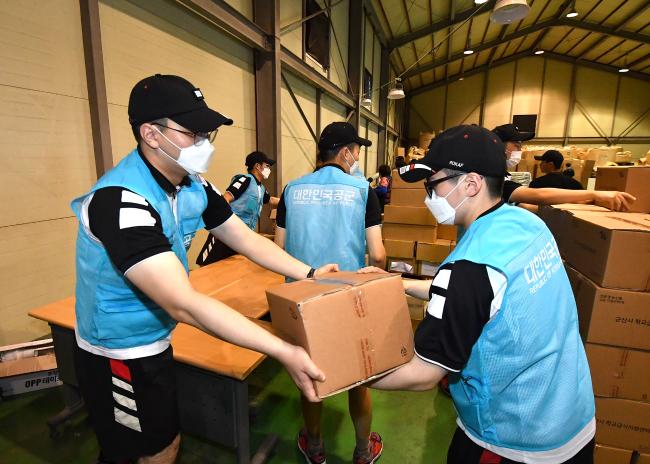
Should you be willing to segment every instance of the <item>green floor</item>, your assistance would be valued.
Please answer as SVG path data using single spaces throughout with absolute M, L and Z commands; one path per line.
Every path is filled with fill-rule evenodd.
M 42 463 L 93 463 L 98 452 L 97 443 L 85 417 L 81 415 L 64 429 L 63 436 L 56 440 L 50 440 L 45 420 L 63 407 L 60 389 L 55 388 L 11 398 L 0 401 L 0 462 L 21 464 Z M 386 446 L 380 463 L 436 464 L 445 463 L 446 450 L 455 426 L 455 413 L 450 399 L 436 391 L 423 393 L 381 392 L 373 391 L 374 414 L 373 429 L 381 434 Z M 269 432 L 279 435 L 279 442 L 270 463 L 285 463 L 304 462 L 295 448 L 295 437 L 301 423 L 298 394 L 289 377 L 272 361 L 266 361 L 250 378 L 252 402 L 258 405 L 251 424 L 252 444 L 255 448 Z M 325 400 L 323 427 L 328 464 L 350 462 L 354 441 L 354 434 L 347 410 L 347 396 L 344 394 Z M 184 435 L 178 463 L 235 463 L 234 452 Z

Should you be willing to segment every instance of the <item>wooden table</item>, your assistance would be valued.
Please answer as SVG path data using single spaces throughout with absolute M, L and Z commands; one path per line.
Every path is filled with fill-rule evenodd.
M 274 439 L 266 440 L 251 461 L 250 449 L 249 409 L 247 376 L 267 357 L 263 354 L 243 348 L 213 337 L 189 325 L 179 323 L 172 335 L 177 383 L 177 398 L 182 431 L 235 449 L 239 463 L 264 462 L 274 445 Z M 237 255 L 191 272 L 190 281 L 196 290 L 218 299 L 250 318 L 256 319 L 268 313 L 264 289 L 283 282 L 283 277 L 263 269 L 241 256 Z M 81 408 L 77 378 L 74 369 L 73 350 L 76 343 L 74 331 L 75 323 L 74 296 L 29 311 L 30 316 L 46 321 L 51 327 L 60 378 L 64 384 L 64 393 L 67 408 L 48 422 L 54 429 Z M 255 320 L 260 325 L 270 330 L 270 323 Z

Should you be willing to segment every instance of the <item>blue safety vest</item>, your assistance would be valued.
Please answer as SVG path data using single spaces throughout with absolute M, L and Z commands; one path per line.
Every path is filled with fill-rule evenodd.
M 538 217 L 517 207 L 504 205 L 471 224 L 454 250 L 442 264 L 463 260 L 487 265 L 501 272 L 507 278 L 507 287 L 500 310 L 485 326 L 471 353 L 469 360 L 461 372 L 450 377 L 450 390 L 461 422 L 465 431 L 482 441 L 500 447 L 525 451 L 542 451 L 556 449 L 567 443 L 594 418 L 595 410 L 590 373 L 583 345 L 579 333 L 575 300 L 553 236 Z
M 234 176 L 231 180 L 231 183 L 243 177 L 248 177 L 250 180 L 248 187 L 237 199 L 230 203 L 232 210 L 250 229 L 255 230 L 263 207 L 264 196 L 266 191 L 264 186 L 258 184 L 257 180 L 253 174 L 248 173 Z
M 151 344 L 168 336 L 177 323 L 164 310 L 129 282 L 113 264 L 101 243 L 91 236 L 81 220 L 84 202 L 98 189 L 115 186 L 125 188 L 145 198 L 161 217 L 163 231 L 176 255 L 189 273 L 186 252 L 196 231 L 204 227 L 202 214 L 207 206 L 207 196 L 203 185 L 191 176 L 191 185 L 179 189 L 176 198 L 177 218 L 172 210 L 171 199 L 155 180 L 137 150 L 133 150 L 114 168 L 99 179 L 90 192 L 73 200 L 71 206 L 79 221 L 76 249 L 76 315 L 78 335 L 89 344 L 110 349 L 130 348 Z
M 286 230 L 285 247 L 287 252 L 301 261 L 316 268 L 329 263 L 338 263 L 341 271 L 354 271 L 364 266 L 366 246 L 365 231 L 365 217 L 368 189 L 368 181 L 349 175 L 337 167 L 325 166 L 317 171 L 290 182 L 286 187 L 284 193 L 284 200 L 286 207 Z

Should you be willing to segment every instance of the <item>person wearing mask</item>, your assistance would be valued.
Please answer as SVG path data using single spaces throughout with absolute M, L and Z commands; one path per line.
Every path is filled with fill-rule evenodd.
M 155 74 L 138 82 L 131 91 L 128 106 L 129 121 L 138 145 L 120 163 L 101 177 L 89 192 L 73 200 L 72 208 L 79 222 L 76 250 L 76 324 L 75 367 L 80 389 L 101 449 L 99 462 L 152 462 L 170 464 L 175 461 L 180 441 L 171 333 L 178 322 L 183 322 L 224 340 L 274 357 L 282 363 L 308 399 L 317 401 L 312 381 L 324 378 L 304 350 L 281 340 L 218 300 L 196 292 L 188 279 L 187 251 L 197 231 L 204 227 L 226 244 L 265 268 L 295 279 L 307 278 L 339 269 L 336 265 L 324 265 L 317 270 L 294 258 L 270 241 L 256 234 L 231 212 L 230 206 L 210 183 L 199 175 L 207 171 L 214 151 L 212 143 L 220 126 L 234 122 L 208 107 L 201 90 L 179 76 Z
M 380 202 L 382 213 L 384 210 L 384 206 L 390 202 L 390 193 L 392 181 L 391 176 L 391 168 L 387 165 L 380 165 L 378 169 L 379 176 L 376 183 L 374 190 Z
M 529 185 L 530 188 L 544 188 L 549 187 L 562 189 L 579 190 L 584 189 L 580 182 L 562 173 L 561 168 L 564 161 L 563 155 L 558 150 L 548 150 L 543 155 L 533 157 L 540 162 L 540 171 L 545 174 L 533 180 Z
M 448 451 L 447 464 L 512 463 L 545 464 L 592 464 L 595 429 L 595 405 L 588 363 L 579 332 L 577 310 L 571 287 L 552 234 L 538 217 L 525 210 L 504 203 L 501 197 L 506 167 L 503 144 L 494 133 L 480 127 L 467 125 L 450 128 L 433 141 L 425 157 L 416 164 L 401 168 L 400 175 L 405 182 L 425 181 L 425 204 L 440 224 L 462 225 L 466 230 L 456 247 L 442 263 L 433 279 L 428 281 L 404 280 L 406 294 L 429 301 L 425 317 L 415 332 L 415 355 L 409 362 L 370 385 L 375 389 L 424 391 L 432 389 L 449 372 L 451 396 L 458 414 L 457 427 Z M 384 272 L 376 269 L 365 269 L 361 272 Z
M 268 178 L 271 172 L 271 167 L 275 164 L 275 160 L 271 159 L 261 151 L 255 151 L 247 155 L 245 162 L 247 169 L 247 174 L 238 174 L 233 177 L 229 186 L 222 197 L 229 203 L 234 214 L 238 216 L 251 230 L 256 231 L 260 215 L 264 204 L 270 203 L 271 207 L 276 207 L 279 199 L 270 195 L 261 181 Z M 197 257 L 196 264 L 204 266 L 236 254 L 232 249 L 216 239 L 215 235 L 209 235 Z
M 358 178 L 350 174 L 358 162 L 360 146 L 370 146 L 371 142 L 358 136 L 353 126 L 346 122 L 334 122 L 323 129 L 318 144 L 319 156 L 323 164 L 317 171 L 290 182 L 283 191 L 277 211 L 276 243 L 297 259 L 316 263 L 332 261 L 338 263 L 342 271 L 357 271 L 365 266 L 366 248 L 371 266 L 385 267 L 386 256 L 381 233 L 381 214 L 379 200 L 366 180 Z M 382 452 L 383 446 L 380 435 L 371 431 L 372 410 L 370 394 L 365 386 L 349 389 L 349 409 L 355 430 L 356 442 L 353 458 L 355 464 L 373 464 Z M 305 428 L 300 431 L 298 437 L 298 448 L 309 464 L 325 464 L 325 450 L 321 433 L 322 403 L 315 403 L 303 395 L 302 406 Z
M 565 203 L 586 203 L 593 204 L 617 211 L 627 211 L 636 198 L 626 192 L 610 191 L 571 190 L 555 188 L 534 188 L 526 187 L 509 179 L 505 179 L 502 198 L 504 202 L 514 204 L 535 205 L 549 205 Z M 506 162 L 508 171 L 512 169 L 521 161 L 522 142 L 532 139 L 535 134 L 530 132 L 520 132 L 517 126 L 513 124 L 507 124 L 495 127 L 493 131 L 505 145 Z

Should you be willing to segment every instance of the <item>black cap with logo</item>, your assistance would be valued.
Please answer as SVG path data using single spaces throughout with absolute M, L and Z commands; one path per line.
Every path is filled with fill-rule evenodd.
M 432 140 L 427 152 L 423 158 L 399 169 L 399 175 L 405 182 L 416 182 L 427 178 L 441 169 L 448 169 L 466 172 L 472 172 L 489 177 L 502 177 L 507 175 L 505 155 L 505 146 L 493 132 L 476 125 L 460 125 L 446 130 Z
M 232 125 L 233 121 L 208 107 L 200 90 L 185 79 L 178 76 L 158 74 L 145 78 L 138 82 L 131 91 L 128 108 L 129 122 L 133 126 L 163 118 L 168 118 L 192 132 L 210 132 L 222 125 Z
M 255 164 L 260 163 L 260 164 L 265 163 L 269 164 L 270 166 L 274 165 L 276 161 L 270 158 L 264 153 L 260 151 L 255 151 L 246 156 L 245 164 L 250 170 Z
M 535 132 L 521 132 L 517 126 L 513 124 L 505 124 L 496 127 L 492 130 L 504 143 L 509 142 L 518 142 L 531 140 L 535 136 Z
M 370 140 L 359 137 L 357 132 L 351 124 L 346 122 L 333 122 L 325 127 L 321 133 L 318 143 L 318 149 L 322 152 L 336 148 L 352 143 L 356 143 L 363 146 L 370 146 L 373 144 Z
M 556 168 L 556 170 L 560 168 L 564 160 L 563 155 L 559 151 L 555 150 L 547 150 L 543 155 L 539 156 L 534 156 L 535 160 L 538 160 L 546 162 L 552 162 Z

